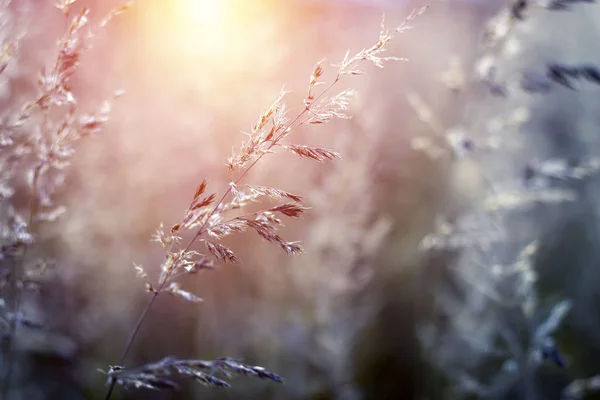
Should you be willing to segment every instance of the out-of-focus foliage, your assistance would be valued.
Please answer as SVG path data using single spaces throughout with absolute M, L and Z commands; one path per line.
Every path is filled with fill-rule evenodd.
M 488 22 L 472 69 L 463 73 L 463 84 L 452 87 L 460 94 L 467 94 L 461 119 L 446 127 L 433 117 L 428 120 L 427 100 L 414 94 L 413 103 L 422 120 L 445 138 L 445 143 L 431 137 L 417 138 L 416 147 L 437 159 L 453 152 L 452 170 L 475 169 L 478 176 L 477 193 L 468 206 L 456 213 L 441 212 L 436 229 L 421 244 L 432 253 L 453 254 L 455 259 L 442 269 L 447 276 L 434 285 L 433 319 L 422 326 L 421 337 L 430 357 L 449 381 L 449 385 L 434 391 L 433 397 L 454 398 L 560 398 L 567 383 L 575 377 L 596 374 L 579 362 L 577 353 L 594 344 L 575 339 L 586 331 L 579 321 L 591 319 L 576 316 L 579 309 L 595 309 L 594 292 L 581 293 L 581 270 L 593 271 L 594 257 L 581 260 L 581 252 L 593 238 L 595 211 L 587 207 L 600 165 L 594 149 L 598 146 L 593 130 L 596 123 L 594 114 L 584 112 L 580 105 L 594 102 L 598 95 L 598 59 L 589 56 L 589 41 L 571 42 L 569 37 L 596 38 L 600 11 L 593 2 L 516 2 L 511 3 Z M 560 228 L 574 224 L 586 230 L 568 249 L 558 250 L 567 233 Z M 585 390 L 582 380 L 564 392 L 581 396 Z M 549 28 L 558 24 L 564 28 L 561 34 Z M 573 266 L 582 263 L 577 272 Z

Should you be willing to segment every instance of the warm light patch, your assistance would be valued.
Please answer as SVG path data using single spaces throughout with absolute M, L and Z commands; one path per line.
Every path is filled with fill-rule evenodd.
M 226 40 L 229 35 L 228 32 L 235 32 L 235 20 L 234 9 L 230 0 L 175 0 L 172 3 L 175 8 L 175 29 L 179 32 L 181 41 L 188 51 L 200 51 L 204 50 L 217 51 L 227 45 Z
M 227 16 L 227 12 L 230 4 L 225 0 L 178 0 L 178 16 L 184 25 L 189 25 L 190 30 L 195 28 L 207 30 L 218 29 L 219 25 L 223 24 Z
M 136 35 L 143 39 L 137 43 L 131 54 L 139 64 L 152 64 L 152 71 L 161 71 L 163 77 L 174 85 L 178 82 L 194 90 L 200 90 L 207 96 L 207 88 L 219 88 L 218 93 L 224 96 L 231 94 L 224 91 L 225 87 L 233 87 L 252 80 L 257 82 L 260 76 L 271 76 L 288 48 L 282 44 L 280 33 L 284 27 L 276 9 L 266 0 L 146 0 L 143 7 L 138 8 L 138 23 Z
M 151 35 L 167 54 L 206 56 L 231 56 L 252 44 L 247 42 L 252 35 L 250 31 L 258 22 L 254 20 L 256 15 L 250 5 L 255 2 L 247 0 L 154 0 L 150 4 L 146 3 L 147 13 L 145 24 Z

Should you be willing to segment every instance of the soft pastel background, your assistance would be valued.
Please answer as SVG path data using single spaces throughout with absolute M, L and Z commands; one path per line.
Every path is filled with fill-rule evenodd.
M 284 385 L 242 377 L 233 379 L 231 389 L 206 389 L 194 384 L 177 393 L 117 390 L 114 399 L 420 399 L 484 398 L 482 392 L 463 390 L 455 372 L 464 369 L 490 382 L 503 364 L 486 350 L 501 329 L 521 329 L 460 279 L 480 280 L 477 269 L 461 266 L 461 250 L 420 252 L 419 242 L 435 227 L 437 215 L 453 220 L 481 202 L 494 185 L 519 180 L 526 163 L 534 159 L 590 157 L 598 153 L 600 86 L 582 85 L 578 91 L 557 86 L 545 94 L 518 93 L 496 98 L 476 78 L 478 61 L 486 51 L 482 43 L 486 24 L 506 6 L 502 1 L 432 1 L 426 15 L 411 24 L 415 28 L 392 41 L 390 53 L 410 61 L 389 64 L 381 70 L 369 65 L 365 76 L 350 77 L 339 86 L 357 88 L 359 94 L 350 111 L 354 119 L 300 129 L 295 141 L 336 149 L 345 159 L 324 165 L 283 153 L 270 156 L 248 177 L 249 182 L 277 187 L 305 196 L 311 209 L 303 219 L 287 223 L 285 238 L 302 241 L 307 253 L 292 257 L 248 233 L 227 241 L 243 260 L 185 282 L 185 287 L 205 299 L 200 305 L 162 296 L 144 324 L 127 364 L 138 365 L 171 355 L 204 359 L 226 356 L 264 367 L 285 377 Z M 25 305 L 50 326 L 50 333 L 22 332 L 20 383 L 15 399 L 102 399 L 105 377 L 95 370 L 116 362 L 145 301 L 143 282 L 136 277 L 132 262 L 140 263 L 155 280 L 163 255 L 160 245 L 148 241 L 161 222 L 168 226 L 180 219 L 198 182 L 208 177 L 211 190 L 223 191 L 230 177 L 224 162 L 249 128 L 285 86 L 292 90 L 287 101 L 292 111 L 300 109 L 314 63 L 324 58 L 333 63 L 376 42 L 383 12 L 387 26 L 399 25 L 420 1 L 330 0 L 143 0 L 115 19 L 95 37 L 72 84 L 83 108 L 93 109 L 120 88 L 126 91 L 116 102 L 105 130 L 80 144 L 61 198 L 69 210 L 59 221 L 43 229 L 37 251 L 56 259 L 53 275 L 40 294 Z M 485 395 L 496 399 L 557 399 L 570 381 L 600 373 L 600 332 L 597 179 L 591 178 L 569 186 L 580 195 L 577 201 L 532 207 L 504 219 L 510 243 L 540 239 L 540 250 L 534 262 L 541 298 L 573 300 L 573 309 L 556 335 L 570 365 L 565 370 L 547 364 L 534 371 L 532 390 L 521 391 L 518 380 Z M 574 4 L 571 11 L 533 10 L 505 46 L 494 53 L 499 79 L 510 81 L 531 69 L 543 72 L 549 62 L 600 64 L 600 4 Z M 52 58 L 64 25 L 63 15 L 47 0 L 15 0 L 6 18 L 25 34 L 13 65 L 4 73 L 0 103 L 17 105 L 35 89 L 39 67 Z M 438 138 L 456 125 L 477 138 L 495 138 L 504 144 L 465 160 L 414 150 L 419 139 Z M 98 21 L 120 2 L 116 0 L 77 0 L 73 8 L 89 7 Z M 519 250 L 503 244 L 489 249 L 491 263 L 508 263 Z M 421 332 L 436 325 L 436 339 L 425 341 Z

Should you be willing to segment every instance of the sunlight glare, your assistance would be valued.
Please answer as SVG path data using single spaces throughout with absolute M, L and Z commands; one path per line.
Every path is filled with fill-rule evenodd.
M 240 21 L 231 0 L 175 0 L 174 4 L 177 8 L 174 21 L 175 25 L 174 29 L 178 32 L 178 40 L 182 50 L 187 53 L 203 53 L 209 55 L 221 54 L 231 46 L 232 39 L 235 34 Z
M 227 15 L 230 7 L 229 1 L 225 0 L 177 0 L 177 18 L 183 27 L 190 30 L 190 33 L 194 31 L 209 33 L 214 32 L 215 34 L 226 21 Z
M 193 86 L 211 87 L 219 82 L 225 82 L 229 85 L 239 80 L 247 79 L 249 75 L 266 74 L 278 65 L 283 49 L 277 42 L 280 21 L 274 17 L 274 11 L 261 0 L 151 0 L 141 12 L 140 19 L 144 40 L 134 56 L 142 62 L 150 62 L 168 74 L 176 73 L 179 78 L 185 77 L 187 82 L 194 82 Z

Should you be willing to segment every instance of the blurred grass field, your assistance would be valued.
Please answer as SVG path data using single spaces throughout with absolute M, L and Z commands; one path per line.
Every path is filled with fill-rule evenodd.
M 237 377 L 229 390 L 209 389 L 192 384 L 179 392 L 120 391 L 114 398 L 149 399 L 441 399 L 476 398 L 451 394 L 453 376 L 447 365 L 497 371 L 496 360 L 460 341 L 465 332 L 454 333 L 452 322 L 464 317 L 466 335 L 492 341 L 500 323 L 493 309 L 454 280 L 451 266 L 460 265 L 461 253 L 455 250 L 432 255 L 419 251 L 419 243 L 435 226 L 439 213 L 456 219 L 489 194 L 488 179 L 517 179 L 527 161 L 552 157 L 579 158 L 596 153 L 598 87 L 582 86 L 577 92 L 561 87 L 544 96 L 519 95 L 495 98 L 474 81 L 486 25 L 505 5 L 501 2 L 436 1 L 410 31 L 399 36 L 391 45 L 390 55 L 409 58 L 342 83 L 359 91 L 350 111 L 353 118 L 299 130 L 296 141 L 342 152 L 343 161 L 315 163 L 277 153 L 258 166 L 248 178 L 252 183 L 280 188 L 304 196 L 311 208 L 302 219 L 288 222 L 284 236 L 304 243 L 306 254 L 290 257 L 248 233 L 227 240 L 243 261 L 202 274 L 184 285 L 205 300 L 193 305 L 168 298 L 160 299 L 143 326 L 128 363 L 141 365 L 169 355 L 207 359 L 230 356 L 275 372 L 287 379 L 283 385 Z M 115 362 L 146 298 L 142 282 L 136 278 L 132 262 L 143 264 L 150 276 L 158 276 L 163 252 L 150 238 L 161 222 L 169 226 L 182 215 L 197 184 L 206 177 L 213 190 L 224 190 L 230 181 L 225 161 L 260 114 L 286 87 L 291 110 L 301 109 L 309 77 L 317 61 L 340 62 L 347 50 L 354 53 L 376 42 L 383 13 L 387 27 L 399 24 L 420 1 L 383 6 L 372 2 L 316 2 L 261 0 L 231 0 L 219 2 L 145 0 L 118 17 L 93 40 L 72 83 L 81 107 L 93 107 L 123 88 L 103 132 L 81 144 L 60 197 L 67 206 L 68 214 L 42 230 L 35 251 L 56 259 L 55 273 L 41 292 L 23 305 L 49 323 L 52 334 L 24 333 L 19 343 L 24 353 L 20 391 L 14 399 L 103 399 L 105 378 L 95 370 Z M 537 399 L 559 399 L 562 388 L 573 379 L 596 374 L 599 324 L 596 300 L 597 186 L 594 179 L 573 185 L 581 199 L 553 208 L 542 206 L 510 218 L 513 235 L 538 235 L 542 249 L 535 262 L 543 297 L 571 297 L 574 306 L 562 336 L 571 367 L 566 372 L 543 367 L 535 378 Z M 541 69 L 550 62 L 600 63 L 595 51 L 600 15 L 597 4 L 574 4 L 571 11 L 551 13 L 537 10 L 515 33 L 511 51 L 497 52 L 498 78 L 509 80 L 529 69 Z M 4 73 L 0 102 L 6 106 L 22 103 L 36 89 L 39 67 L 51 57 L 64 23 L 52 2 L 30 0 L 14 5 L 11 17 L 26 27 L 14 64 Z M 437 139 L 449 129 L 459 125 L 479 138 L 519 106 L 527 109 L 530 117 L 523 125 L 500 132 L 501 140 L 519 137 L 517 145 L 460 162 L 446 154 L 436 158 L 414 150 L 415 139 Z M 430 321 L 448 329 L 435 349 L 439 358 L 423 350 L 417 328 Z M 438 316 L 435 302 L 455 289 L 460 300 L 455 315 Z M 92 18 L 101 19 L 118 1 L 78 0 L 73 7 L 90 6 Z M 447 84 L 452 67 L 464 75 L 464 91 Z M 508 386 L 489 398 L 525 399 Z M 504 261 L 510 251 L 500 247 L 491 258 Z

